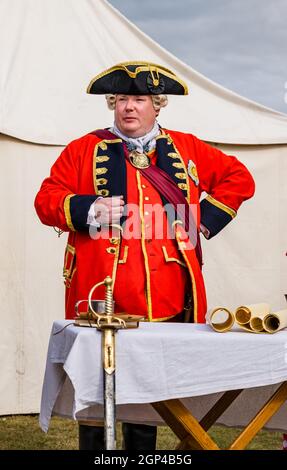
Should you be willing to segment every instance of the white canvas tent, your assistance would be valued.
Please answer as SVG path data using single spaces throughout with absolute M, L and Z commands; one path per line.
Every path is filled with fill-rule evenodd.
M 100 71 L 120 61 L 141 59 L 159 63 L 171 68 L 188 83 L 191 91 L 188 97 L 171 97 L 169 106 L 161 112 L 160 122 L 163 126 L 193 133 L 203 139 L 219 146 L 228 153 L 236 155 L 248 166 L 255 178 L 257 186 L 256 197 L 244 205 L 237 219 L 212 241 L 204 243 L 205 273 L 209 307 L 220 304 L 232 307 L 244 303 L 268 301 L 274 309 L 284 308 L 287 276 L 286 239 L 287 219 L 285 215 L 287 200 L 287 116 L 266 108 L 243 98 L 217 85 L 201 75 L 169 53 L 145 35 L 104 0 L 2 0 L 0 4 L 0 104 L 0 191 L 2 206 L 0 241 L 0 297 L 2 317 L 0 403 L 0 414 L 38 412 L 47 344 L 52 321 L 63 316 L 63 291 L 61 271 L 66 234 L 59 239 L 53 230 L 40 224 L 33 209 L 34 196 L 54 160 L 67 142 L 91 130 L 111 124 L 113 115 L 107 109 L 103 97 L 85 95 L 85 89 L 90 79 Z

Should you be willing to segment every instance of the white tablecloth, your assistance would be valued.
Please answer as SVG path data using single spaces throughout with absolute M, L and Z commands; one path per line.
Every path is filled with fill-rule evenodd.
M 233 331 L 221 334 L 214 332 L 209 326 L 200 324 L 154 323 L 141 323 L 139 329 L 121 330 L 116 334 L 116 398 L 118 419 L 129 421 L 143 421 L 153 423 L 161 420 L 150 405 L 140 405 L 173 398 L 196 397 L 185 401 L 198 419 L 202 416 L 218 397 L 218 392 L 241 388 L 246 389 L 229 410 L 225 412 L 220 421 L 232 425 L 236 424 L 241 425 L 246 424 L 256 409 L 270 394 L 276 387 L 269 386 L 287 380 L 287 331 L 282 331 L 272 335 L 247 333 L 243 331 Z M 43 430 L 47 431 L 51 415 L 55 414 L 78 419 L 88 419 L 102 417 L 103 389 L 103 374 L 101 358 L 101 333 L 93 328 L 82 328 L 71 325 L 62 330 L 70 321 L 56 321 L 53 325 L 49 346 L 41 403 L 40 424 Z M 287 430 L 287 410 L 286 403 L 270 422 L 270 427 Z

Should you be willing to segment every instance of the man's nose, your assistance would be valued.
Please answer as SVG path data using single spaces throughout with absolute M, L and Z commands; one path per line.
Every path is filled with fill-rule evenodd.
M 133 110 L 134 108 L 134 103 L 133 99 L 128 99 L 126 102 L 126 110 Z

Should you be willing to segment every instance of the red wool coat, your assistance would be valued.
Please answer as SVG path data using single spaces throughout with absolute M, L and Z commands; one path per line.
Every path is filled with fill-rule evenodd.
M 180 222 L 175 224 L 175 237 L 171 237 L 172 229 L 169 225 L 160 194 L 143 175 L 124 158 L 123 144 L 120 138 L 103 139 L 92 133 L 70 143 L 64 150 L 53 166 L 49 177 L 45 179 L 36 197 L 35 206 L 40 219 L 44 224 L 57 227 L 69 233 L 64 262 L 64 273 L 66 288 L 66 318 L 73 318 L 75 304 L 78 300 L 87 299 L 90 289 L 109 274 L 113 280 L 113 292 L 117 312 L 124 312 L 146 316 L 149 321 L 157 321 L 172 317 L 183 310 L 186 294 L 192 294 L 195 322 L 205 322 L 206 302 L 203 278 L 194 247 Z M 156 151 L 152 158 L 152 162 L 168 173 L 183 192 L 187 200 L 192 206 L 198 229 L 201 223 L 208 229 L 211 237 L 220 231 L 234 217 L 241 203 L 254 194 L 254 182 L 247 168 L 234 157 L 225 155 L 219 150 L 204 143 L 192 135 L 173 131 L 163 130 L 157 141 Z M 124 194 L 125 202 L 136 206 L 133 222 L 133 235 L 137 232 L 138 236 L 130 237 L 130 226 L 126 223 L 122 237 L 118 228 L 102 228 L 100 232 L 91 234 L 87 221 L 88 209 L 99 194 L 103 197 Z M 152 210 L 154 204 L 158 206 L 157 219 L 161 213 L 163 237 L 158 238 L 155 233 L 155 216 Z M 104 291 L 101 285 L 93 298 L 104 299 Z M 206 192 L 208 196 L 199 203 L 201 192 Z

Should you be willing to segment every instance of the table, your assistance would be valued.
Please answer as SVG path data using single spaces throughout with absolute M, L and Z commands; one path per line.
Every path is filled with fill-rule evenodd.
M 283 330 L 273 335 L 265 334 L 253 334 L 235 330 L 225 333 L 216 333 L 207 325 L 197 324 L 155 323 L 141 322 L 139 329 L 121 330 L 116 333 L 116 398 L 118 419 L 130 422 L 144 422 L 152 424 L 167 423 L 180 439 L 179 449 L 218 449 L 217 445 L 206 432 L 214 422 L 243 425 L 243 431 L 230 448 L 243 449 L 260 429 L 265 425 L 281 406 L 284 411 L 275 415 L 270 422 L 274 429 L 287 429 L 287 331 Z M 49 346 L 41 402 L 40 424 L 44 432 L 48 430 L 50 418 L 54 414 L 76 419 L 100 419 L 103 415 L 103 373 L 101 359 L 101 333 L 94 328 L 76 327 L 69 321 L 56 321 L 53 325 Z

